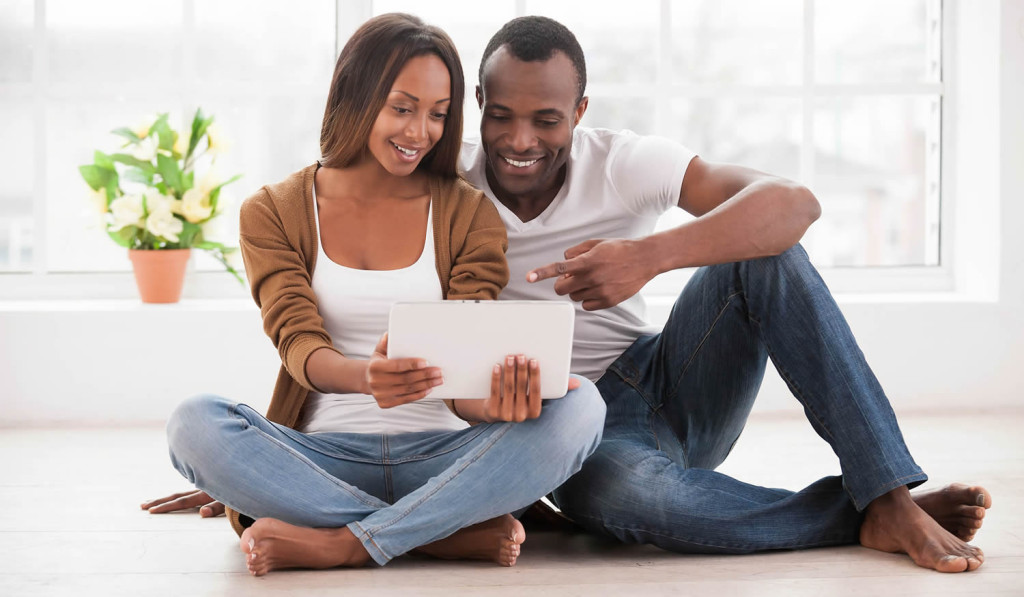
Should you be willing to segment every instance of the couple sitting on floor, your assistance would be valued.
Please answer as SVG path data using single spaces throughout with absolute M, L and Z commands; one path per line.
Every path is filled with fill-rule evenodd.
M 479 141 L 462 141 L 464 78 L 457 52 L 447 34 L 409 15 L 389 14 L 369 20 L 351 37 L 337 60 L 319 140 L 322 159 L 247 199 L 241 210 L 241 246 L 251 290 L 283 363 L 267 415 L 216 396 L 186 400 L 170 417 L 168 437 L 173 464 L 198 490 L 142 504 L 154 513 L 200 506 L 204 517 L 227 509 L 250 571 L 258 576 L 280 568 L 382 565 L 405 552 L 515 564 L 526 532 L 514 515 L 548 493 L 566 516 L 585 529 L 682 553 L 739 553 L 857 543 L 882 551 L 907 553 L 918 565 L 946 572 L 974 570 L 984 562 L 981 550 L 969 544 L 992 501 L 987 490 L 959 485 L 912 496 L 908 490 L 927 479 L 907 450 L 892 409 L 827 288 L 797 242 L 820 213 L 816 198 L 801 185 L 738 166 L 710 163 L 670 139 L 578 127 L 588 105 L 584 54 L 570 30 L 546 17 L 515 18 L 494 35 L 482 56 L 476 98 L 482 112 Z M 386 329 L 389 306 L 398 300 L 497 299 L 569 300 L 577 307 L 571 378 L 565 398 L 540 402 L 538 364 L 524 354 L 494 365 L 491 396 L 447 402 L 429 396 L 446 373 L 418 359 L 387 359 Z M 716 472 L 744 428 L 769 357 L 807 413 L 811 425 L 838 455 L 842 472 L 795 492 L 754 486 Z M 640 288 L 660 272 L 699 266 L 679 296 L 663 330 L 647 324 Z M 677 228 L 653 234 L 656 218 L 676 206 L 696 217 Z

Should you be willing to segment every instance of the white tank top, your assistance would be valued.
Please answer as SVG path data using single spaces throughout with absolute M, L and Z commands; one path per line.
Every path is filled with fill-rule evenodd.
M 426 238 L 421 255 L 411 266 L 395 270 L 365 270 L 349 268 L 333 262 L 325 253 L 322 241 L 318 243 L 318 252 L 312 285 L 326 329 L 336 348 L 349 358 L 368 359 L 387 328 L 390 308 L 394 301 L 441 300 L 443 296 L 435 264 L 431 206 L 428 216 Z M 306 433 L 333 432 L 388 434 L 434 430 L 455 430 L 465 428 L 467 423 L 454 416 L 440 399 L 425 398 L 415 402 L 388 409 L 380 408 L 372 396 L 364 394 L 323 394 L 312 392 L 308 395 L 297 429 Z M 318 233 L 321 240 L 318 209 L 314 207 Z M 315 187 L 313 194 L 316 207 Z

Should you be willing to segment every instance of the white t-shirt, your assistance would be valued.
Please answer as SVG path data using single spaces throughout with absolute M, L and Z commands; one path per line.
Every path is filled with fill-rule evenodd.
M 393 270 L 365 270 L 349 268 L 333 262 L 326 254 L 321 240 L 312 281 L 312 289 L 317 297 L 319 312 L 335 347 L 350 358 L 369 359 L 382 335 L 387 330 L 390 307 L 396 301 L 442 300 L 442 291 L 436 268 L 434 245 L 431 222 L 433 215 L 431 207 L 423 250 L 417 261 L 409 267 Z M 434 430 L 454 430 L 466 428 L 467 423 L 453 415 L 440 399 L 427 398 L 388 409 L 381 409 L 372 396 L 364 394 L 323 394 L 310 391 L 297 429 L 306 433 L 333 432 L 388 434 Z M 319 238 L 319 212 L 315 210 Z
M 564 250 L 587 240 L 603 238 L 636 238 L 651 235 L 659 216 L 677 204 L 684 174 L 695 153 L 680 144 L 664 138 L 638 135 L 629 131 L 615 131 L 576 127 L 564 185 L 544 212 L 529 222 L 523 222 L 495 198 L 486 178 L 486 156 L 478 139 L 463 142 L 460 164 L 466 179 L 485 193 L 496 206 L 508 232 L 509 246 L 507 254 L 511 277 L 498 299 L 571 300 L 568 296 L 560 297 L 553 290 L 555 278 L 528 284 L 525 277 L 530 270 L 564 259 Z M 595 381 L 602 376 L 609 365 L 641 335 L 661 331 L 647 322 L 645 301 L 638 294 L 612 308 L 587 312 L 577 302 L 572 363 L 572 371 Z

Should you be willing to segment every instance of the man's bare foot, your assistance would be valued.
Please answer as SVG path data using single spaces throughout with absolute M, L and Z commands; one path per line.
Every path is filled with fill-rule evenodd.
M 273 570 L 292 568 L 322 569 L 341 566 L 356 567 L 365 565 L 371 557 L 348 528 L 327 529 L 298 527 L 276 519 L 261 518 L 242 533 L 239 546 L 246 555 L 247 568 L 255 576 L 261 576 Z
M 526 537 L 523 525 L 511 515 L 507 514 L 462 529 L 445 538 L 418 548 L 416 552 L 444 559 L 473 559 L 493 561 L 503 566 L 514 566 L 520 553 L 521 546 Z
M 992 504 L 992 497 L 983 487 L 958 484 L 951 484 L 939 489 L 912 494 L 913 500 L 945 529 L 965 541 L 971 541 L 981 527 L 987 510 Z
M 984 554 L 979 548 L 969 545 L 944 529 L 933 518 L 914 502 L 907 487 L 900 487 L 872 501 L 865 510 L 865 518 L 860 530 L 860 544 L 884 552 L 908 554 L 917 565 L 943 572 L 960 572 L 977 569 L 984 561 Z

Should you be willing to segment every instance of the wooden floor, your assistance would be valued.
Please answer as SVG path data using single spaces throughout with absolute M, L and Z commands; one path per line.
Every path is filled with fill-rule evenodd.
M 475 562 L 446 562 L 408 557 L 399 559 L 384 568 L 274 573 L 259 579 L 248 576 L 234 536 L 224 519 L 202 520 L 194 513 L 154 516 L 137 509 L 143 499 L 186 487 L 169 465 L 161 428 L 0 430 L 0 596 L 55 595 L 195 596 L 200 595 L 579 595 L 711 595 L 799 596 L 1024 595 L 1024 411 L 954 416 L 901 414 L 905 437 L 919 462 L 932 477 L 926 488 L 957 480 L 986 485 L 995 500 L 976 543 L 986 551 L 986 564 L 975 573 L 944 575 L 918 568 L 903 556 L 878 553 L 855 546 L 746 556 L 681 556 L 642 546 L 624 546 L 588 536 L 529 535 L 517 567 L 506 569 Z M 836 459 L 797 413 L 754 417 L 723 470 L 745 480 L 773 486 L 795 488 L 838 470 Z

